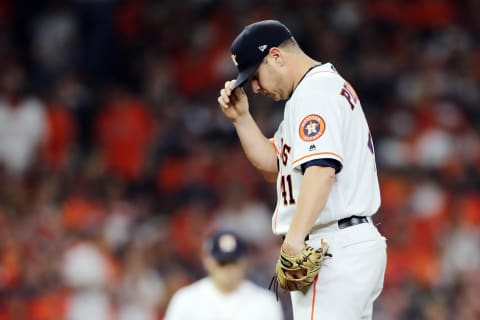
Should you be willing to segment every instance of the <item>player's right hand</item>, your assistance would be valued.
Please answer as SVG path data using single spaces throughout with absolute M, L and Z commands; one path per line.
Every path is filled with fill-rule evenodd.
M 248 113 L 248 99 L 246 93 L 242 87 L 237 88 L 232 92 L 231 88 L 232 88 L 236 80 L 225 81 L 225 85 L 223 89 L 221 89 L 220 94 L 217 100 L 224 114 L 232 121 L 236 121 L 240 118 Z

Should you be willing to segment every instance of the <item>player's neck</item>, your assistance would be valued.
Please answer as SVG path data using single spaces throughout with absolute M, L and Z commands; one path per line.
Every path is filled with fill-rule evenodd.
M 223 284 L 214 281 L 214 285 L 220 293 L 226 295 L 230 294 L 234 292 L 240 287 L 241 283 L 242 282 L 228 285 Z
M 308 72 L 313 68 L 321 64 L 320 62 L 315 60 L 311 58 L 306 55 L 304 55 L 304 56 L 300 58 L 298 65 L 293 68 L 294 73 L 292 78 L 294 79 L 293 83 L 293 87 L 292 94 L 295 89 L 296 89 L 298 85 L 303 79 Z

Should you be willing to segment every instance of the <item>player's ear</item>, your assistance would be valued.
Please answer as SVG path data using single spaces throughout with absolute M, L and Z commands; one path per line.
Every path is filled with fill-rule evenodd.
M 269 51 L 269 55 L 270 57 L 274 62 L 283 64 L 283 57 L 281 51 L 278 47 L 271 47 Z

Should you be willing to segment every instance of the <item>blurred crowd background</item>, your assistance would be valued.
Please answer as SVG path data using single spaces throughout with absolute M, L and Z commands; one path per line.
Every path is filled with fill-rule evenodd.
M 244 157 L 232 125 L 223 116 L 216 102 L 219 89 L 236 74 L 229 52 L 230 43 L 244 25 L 261 19 L 276 18 L 290 27 L 304 51 L 323 62 L 331 62 L 356 89 L 366 112 L 374 139 L 383 203 L 374 220 L 388 239 L 388 264 L 384 290 L 375 307 L 375 319 L 480 319 L 480 92 L 480 0 L 425 0 L 267 0 L 161 0 L 0 0 L 0 320 L 110 319 L 129 320 L 161 319 L 172 292 L 204 275 L 200 257 L 203 236 L 218 226 L 235 228 L 248 239 L 251 249 L 249 278 L 266 288 L 274 271 L 280 240 L 271 234 L 270 217 L 275 204 L 274 186 L 265 183 Z M 250 107 L 266 136 L 272 135 L 283 115 L 283 105 L 255 96 Z M 280 295 L 287 317 L 291 319 L 288 295 Z

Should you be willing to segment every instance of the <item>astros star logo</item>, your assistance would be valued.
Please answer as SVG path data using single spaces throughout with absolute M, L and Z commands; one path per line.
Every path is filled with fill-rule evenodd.
M 321 137 L 324 132 L 326 127 L 325 122 L 321 116 L 314 114 L 310 114 L 303 119 L 300 124 L 299 129 L 299 134 L 301 139 L 305 141 L 312 141 L 317 139 Z
M 308 132 L 307 135 L 310 136 L 313 134 L 317 132 L 317 127 L 318 129 L 319 125 L 317 122 L 311 121 L 304 127 L 306 128 Z

